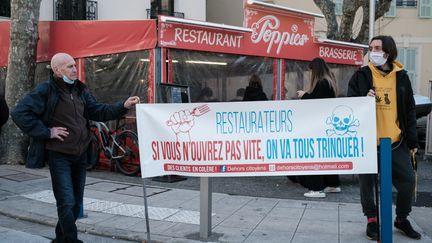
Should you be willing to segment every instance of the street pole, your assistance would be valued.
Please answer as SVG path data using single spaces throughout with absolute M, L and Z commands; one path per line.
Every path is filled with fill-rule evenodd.
M 392 236 L 392 178 L 392 155 L 391 138 L 381 138 L 380 141 L 380 188 L 381 186 L 380 195 L 380 200 L 381 204 L 380 211 L 381 221 L 380 234 L 382 243 L 393 243 Z M 410 197 L 413 195 L 405 195 Z
M 210 177 L 201 177 L 200 180 L 200 237 L 202 240 L 206 240 L 210 237 L 211 233 L 211 229 L 212 223 L 211 224 L 212 200 L 212 182 Z
M 375 4 L 376 4 L 375 0 L 370 0 L 369 9 L 369 43 L 374 36 L 375 22 Z

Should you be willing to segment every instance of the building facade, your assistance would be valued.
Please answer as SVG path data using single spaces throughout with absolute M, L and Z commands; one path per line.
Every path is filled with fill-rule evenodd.
M 91 1 L 87 0 L 87 11 L 93 16 L 97 17 L 89 19 L 106 20 L 136 20 L 149 19 L 152 0 L 93 0 Z M 153 2 L 159 2 L 161 6 L 165 6 L 168 8 L 173 6 L 173 11 L 183 17 L 188 19 L 192 19 L 204 21 L 206 20 L 206 0 L 156 0 Z M 55 8 L 57 0 L 42 0 L 40 11 L 40 20 L 45 21 L 56 20 L 56 10 Z

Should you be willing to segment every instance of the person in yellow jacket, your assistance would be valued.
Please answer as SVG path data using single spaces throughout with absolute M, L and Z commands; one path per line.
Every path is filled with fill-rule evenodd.
M 407 218 L 412 208 L 412 197 L 415 186 L 415 177 L 413 168 L 410 161 L 410 153 L 416 153 L 418 146 L 416 127 L 415 104 L 410 80 L 402 64 L 397 61 L 397 48 L 392 36 L 377 36 L 371 39 L 369 47 L 369 64 L 354 73 L 349 83 L 347 96 L 370 96 L 375 97 L 376 105 L 376 119 L 378 146 L 380 137 L 391 137 L 392 145 L 392 178 L 393 184 L 397 191 L 395 227 L 403 232 L 409 237 L 415 239 L 420 239 L 422 235 L 413 229 Z M 367 218 L 366 236 L 376 241 L 378 231 L 376 206 L 374 200 L 374 175 L 368 174 L 359 175 L 361 203 L 364 214 Z

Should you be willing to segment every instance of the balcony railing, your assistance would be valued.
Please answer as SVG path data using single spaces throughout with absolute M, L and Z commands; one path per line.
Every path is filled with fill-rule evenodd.
M 86 15 L 86 20 L 97 20 L 98 18 L 98 2 L 96 1 L 87 0 L 86 3 L 86 12 L 85 17 Z M 59 3 L 57 0 L 53 0 L 54 12 L 54 20 L 58 20 L 59 18 Z
M 157 18 L 158 15 L 163 15 L 172 16 L 180 18 L 184 18 L 184 13 L 180 12 L 173 12 L 173 14 L 169 13 L 171 12 L 167 10 L 151 11 L 150 9 L 146 9 L 147 13 L 147 19 L 153 19 Z
M 89 20 L 97 20 L 98 18 L 98 14 L 97 16 L 98 10 L 98 3 L 97 1 L 93 1 L 87 0 L 86 5 L 86 19 Z
M 417 7 L 417 0 L 397 0 L 396 2 L 396 6 L 399 7 Z

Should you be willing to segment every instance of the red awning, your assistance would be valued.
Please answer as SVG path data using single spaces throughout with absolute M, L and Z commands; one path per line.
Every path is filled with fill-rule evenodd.
M 48 61 L 55 53 L 64 52 L 69 54 L 76 58 L 94 56 L 107 54 L 141 50 L 155 48 L 157 43 L 156 24 L 156 20 L 135 20 L 133 21 L 43 21 L 39 23 L 39 38 L 37 56 L 37 62 L 41 62 Z M 2 21 L 0 24 L 0 66 L 7 66 L 10 30 L 10 21 Z

